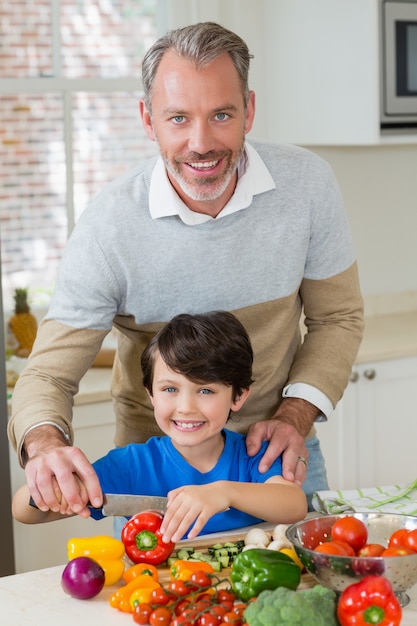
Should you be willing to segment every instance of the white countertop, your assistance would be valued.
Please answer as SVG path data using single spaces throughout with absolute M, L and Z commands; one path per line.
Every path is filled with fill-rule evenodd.
M 356 360 L 358 364 L 384 360 L 417 356 L 417 310 L 411 312 L 387 315 L 378 315 L 366 318 L 364 337 Z M 80 382 L 80 390 L 75 399 L 76 405 L 98 402 L 110 401 L 111 368 L 103 367 L 99 368 L 91 368 Z
M 411 312 L 398 314 L 384 315 L 379 315 L 365 318 L 365 329 L 363 338 L 356 361 L 357 364 L 376 361 L 417 356 L 417 310 Z
M 64 565 L 51 568 L 0 578 L 0 591 L 1 623 L 10 626 L 75 626 L 90 626 L 95 623 L 103 626 L 132 625 L 132 616 L 110 607 L 108 599 L 117 586 L 104 587 L 99 595 L 89 600 L 77 600 L 65 594 L 61 587 L 60 581 Z M 411 603 L 403 609 L 403 617 L 400 626 L 417 626 L 417 584 L 409 592 Z

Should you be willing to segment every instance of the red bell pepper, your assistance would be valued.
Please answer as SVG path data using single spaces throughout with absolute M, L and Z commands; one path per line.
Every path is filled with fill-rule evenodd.
M 399 626 L 401 621 L 402 613 L 401 607 L 392 589 L 390 582 L 385 578 L 381 576 L 367 576 L 357 583 L 349 586 L 343 591 L 338 602 L 337 613 L 341 626 L 364 626 L 368 625 L 387 626 Z
M 121 538 L 124 545 L 127 556 L 135 563 L 149 563 L 155 565 L 165 562 L 175 548 L 175 543 L 171 542 L 167 543 L 163 543 L 160 528 L 163 519 L 163 515 L 156 511 L 144 511 L 133 516 L 127 521 L 122 530 Z

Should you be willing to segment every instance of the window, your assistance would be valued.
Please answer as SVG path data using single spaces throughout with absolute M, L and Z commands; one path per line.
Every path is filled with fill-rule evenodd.
M 138 100 L 141 95 L 140 66 L 143 54 L 157 37 L 157 0 L 14 0 L 0 8 L 0 222 L 4 308 L 9 311 L 13 305 L 13 292 L 16 287 L 29 287 L 32 305 L 46 305 L 53 288 L 57 267 L 70 232 L 89 200 L 108 181 L 155 152 L 156 148 L 143 132 L 138 112 Z

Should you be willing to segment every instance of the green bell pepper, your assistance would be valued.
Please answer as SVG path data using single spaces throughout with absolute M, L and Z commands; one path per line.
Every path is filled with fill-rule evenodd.
M 282 586 L 294 590 L 298 587 L 301 579 L 301 568 L 287 555 L 277 551 L 267 549 L 253 548 L 242 552 L 236 556 L 233 562 L 230 578 L 233 590 L 236 594 L 243 602 L 247 602 L 252 598 L 258 596 L 260 592 L 267 589 L 272 590 Z

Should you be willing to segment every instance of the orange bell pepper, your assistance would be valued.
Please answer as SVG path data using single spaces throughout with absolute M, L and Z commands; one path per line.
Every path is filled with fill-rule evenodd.
M 202 561 L 193 561 L 183 560 L 179 559 L 179 560 L 174 561 L 170 569 L 170 577 L 172 581 L 177 579 L 184 580 L 188 580 L 193 572 L 199 571 L 203 571 L 207 573 L 214 573 L 214 569 L 208 562 Z
M 133 565 L 124 571 L 123 576 L 123 580 L 127 583 L 135 578 L 140 575 L 147 575 L 158 581 L 159 573 L 156 567 L 150 564 L 144 563 L 139 563 L 134 565 Z
M 156 587 L 160 586 L 160 583 L 154 580 L 151 576 L 144 574 L 135 577 L 129 582 L 121 587 L 109 597 L 109 602 L 111 606 L 125 612 L 133 612 L 133 608 L 130 603 L 130 598 L 134 591 L 138 589 L 144 589 L 148 588 L 151 590 Z

